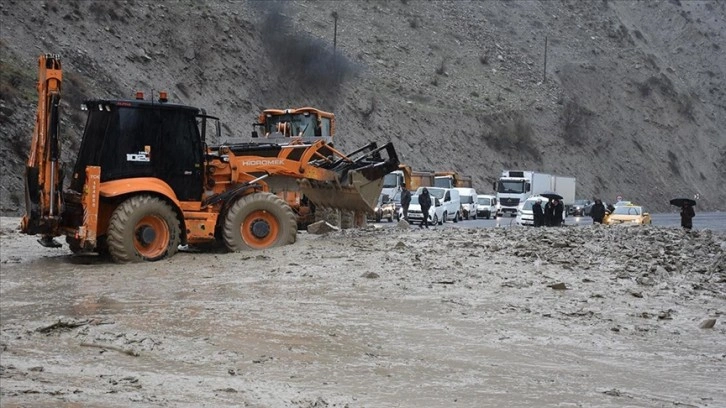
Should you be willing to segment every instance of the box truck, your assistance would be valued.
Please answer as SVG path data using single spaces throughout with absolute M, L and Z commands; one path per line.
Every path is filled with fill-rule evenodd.
M 516 216 L 518 206 L 531 196 L 536 195 L 552 190 L 553 182 L 553 175 L 531 171 L 511 170 L 504 170 L 499 179 L 495 184 L 494 188 L 497 193 L 498 213 L 503 215 L 508 213 L 512 217 Z

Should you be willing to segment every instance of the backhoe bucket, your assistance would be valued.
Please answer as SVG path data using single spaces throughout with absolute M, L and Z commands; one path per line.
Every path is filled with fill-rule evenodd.
M 312 202 L 318 207 L 345 210 L 372 212 L 382 191 L 383 180 L 384 176 L 397 168 L 399 164 L 397 155 L 391 143 L 378 148 L 374 142 L 346 156 L 349 160 L 336 162 L 328 168 L 337 172 L 340 178 L 336 181 L 324 181 L 305 179 L 299 180 L 300 191 Z M 388 157 L 383 159 L 380 152 L 386 150 Z

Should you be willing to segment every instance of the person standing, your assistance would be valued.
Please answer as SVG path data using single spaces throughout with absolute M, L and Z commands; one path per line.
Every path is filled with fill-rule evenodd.
M 590 214 L 593 220 L 593 224 L 597 223 L 602 224 L 605 214 L 605 207 L 600 199 L 596 199 L 595 202 L 590 211 Z
M 418 198 L 419 204 L 421 208 L 422 214 L 422 220 L 419 226 L 421 229 L 425 226 L 428 230 L 429 226 L 428 221 L 429 215 L 429 211 L 431 207 L 431 198 L 428 189 L 424 187 L 421 193 Z
M 554 204 L 552 200 L 548 200 L 548 201 L 545 206 L 544 213 L 544 225 L 547 226 L 552 226 L 553 224 L 554 212 L 555 209 Z
M 541 206 L 542 201 L 541 199 L 537 199 L 537 201 L 532 205 L 533 217 L 534 227 L 539 227 L 543 226 L 544 222 L 544 214 L 543 210 L 542 205 Z
M 554 208 L 553 225 L 556 226 L 561 226 L 564 220 L 564 206 L 563 202 L 555 198 L 554 203 Z
M 402 184 L 401 199 L 401 203 L 403 215 L 403 219 L 407 221 L 408 221 L 408 210 L 410 205 L 411 199 L 411 194 L 409 190 L 408 192 L 406 185 L 404 184 L 406 183 Z
M 692 220 L 695 216 L 695 212 L 693 207 L 689 202 L 684 202 L 682 206 L 680 214 L 681 218 L 681 225 L 686 231 L 690 231 L 692 228 Z

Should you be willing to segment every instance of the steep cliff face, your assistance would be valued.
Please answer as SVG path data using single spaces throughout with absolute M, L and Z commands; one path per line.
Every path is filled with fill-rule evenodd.
M 36 55 L 46 52 L 61 54 L 64 64 L 65 159 L 70 160 L 84 121 L 77 107 L 83 99 L 94 97 L 130 97 L 134 91 L 169 91 L 172 101 L 200 106 L 224 119 L 226 140 L 246 140 L 257 113 L 263 108 L 313 105 L 338 114 L 338 145 L 347 150 L 369 141 L 393 141 L 406 162 L 419 169 L 454 169 L 472 175 L 479 190 L 486 193 L 502 168 L 530 169 L 578 177 L 578 197 L 601 197 L 610 202 L 618 194 L 658 211 L 669 210 L 667 201 L 674 196 L 700 196 L 699 209 L 726 209 L 726 97 L 724 93 L 726 4 L 718 1 L 563 2 L 385 1 L 179 1 L 158 3 L 147 1 L 50 1 L 43 2 L 5 1 L 1 6 L 0 159 L 2 167 L 0 210 L 7 215 L 22 213 L 22 172 L 34 121 Z

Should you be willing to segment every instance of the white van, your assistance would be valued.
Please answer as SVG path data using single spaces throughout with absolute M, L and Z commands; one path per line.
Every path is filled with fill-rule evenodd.
M 464 219 L 477 219 L 477 210 L 478 200 L 476 191 L 474 188 L 460 187 L 456 187 L 455 190 L 459 191 L 460 195 L 461 207 L 461 214 Z
M 443 215 L 442 220 L 443 222 L 450 221 L 457 222 L 462 219 L 461 212 L 461 205 L 460 194 L 458 190 L 435 187 L 419 187 L 416 192 L 416 194 L 420 194 L 423 188 L 427 188 L 432 199 L 432 202 L 434 197 L 439 199 L 443 207 Z
M 492 195 L 478 195 L 477 210 L 477 216 L 483 217 L 487 219 L 497 216 L 497 201 L 496 196 Z

